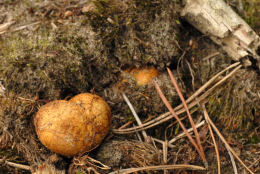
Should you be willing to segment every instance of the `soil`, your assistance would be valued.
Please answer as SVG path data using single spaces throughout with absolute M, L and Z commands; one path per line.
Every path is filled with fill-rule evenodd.
M 0 153 L 0 173 L 27 173 L 44 171 L 51 173 L 88 173 L 91 167 L 101 173 L 108 173 L 123 168 L 170 164 L 190 164 L 203 166 L 203 162 L 187 138 L 180 139 L 167 151 L 168 162 L 164 161 L 161 143 L 141 142 L 136 133 L 124 135 L 115 134 L 112 130 L 117 129 L 127 123 L 136 120 L 122 96 L 122 92 L 127 96 L 134 107 L 142 122 L 145 123 L 168 111 L 156 91 L 152 82 L 141 86 L 127 71 L 136 68 L 155 68 L 159 73 L 156 80 L 173 107 L 178 106 L 181 102 L 168 76 L 166 68 L 171 68 L 185 99 L 191 95 L 217 73 L 234 62 L 220 47 L 216 45 L 206 36 L 202 34 L 180 17 L 181 2 L 166 0 L 86 0 L 59 0 L 55 1 L 43 0 L 34 1 L 26 0 L 1 0 L 0 5 Z M 113 118 L 111 131 L 100 146 L 87 155 L 112 168 L 108 170 L 100 169 L 101 165 L 92 161 L 85 155 L 68 158 L 55 154 L 42 145 L 38 139 L 33 124 L 33 119 L 40 106 L 57 99 L 66 100 L 82 92 L 89 92 L 94 93 L 104 98 L 110 106 Z M 237 73 L 216 89 L 207 98 L 207 108 L 210 116 L 223 135 L 245 163 L 256 173 L 260 173 L 259 162 L 260 144 L 260 95 L 260 81 L 259 70 L 254 67 L 241 68 Z M 239 0 L 226 1 L 260 35 L 259 13 L 260 1 L 245 0 L 242 4 Z M 178 170 L 179 173 L 217 173 L 216 156 L 213 144 L 209 134 L 208 127 L 204 125 L 199 131 L 209 166 L 207 172 L 203 171 L 193 172 L 186 170 Z M 148 135 L 161 140 L 171 139 L 183 131 L 174 118 L 146 131 Z M 217 138 L 221 161 L 222 173 L 231 173 L 232 165 L 224 144 Z M 31 166 L 31 171 L 21 169 L 8 165 L 4 161 Z M 202 118 L 202 111 L 197 106 L 192 115 L 196 123 Z M 182 121 L 187 128 L 191 127 L 187 118 Z M 11 24 L 8 28 L 1 30 L 3 24 Z M 239 174 L 244 170 L 238 162 Z M 211 54 L 216 54 L 212 58 L 206 59 Z

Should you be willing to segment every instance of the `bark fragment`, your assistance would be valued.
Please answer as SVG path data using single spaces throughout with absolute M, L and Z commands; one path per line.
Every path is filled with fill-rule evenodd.
M 238 61 L 244 58 L 253 58 L 257 63 L 258 68 L 260 69 L 260 38 L 244 20 L 239 16 L 222 0 L 184 0 L 185 5 L 180 14 L 191 24 L 199 30 L 204 34 L 208 35 L 214 42 L 222 47 L 233 60 Z M 251 65 L 250 61 L 246 61 L 247 65 Z

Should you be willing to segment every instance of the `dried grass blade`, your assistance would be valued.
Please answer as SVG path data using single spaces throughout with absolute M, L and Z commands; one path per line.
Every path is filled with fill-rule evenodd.
M 234 174 L 238 174 L 238 172 L 236 164 L 234 158 L 232 154 L 228 149 L 227 147 L 226 147 L 228 151 L 228 153 L 230 157 L 231 162 L 234 172 Z
M 232 148 L 227 142 L 223 136 L 212 121 L 209 116 L 206 110 L 205 106 L 201 106 L 203 107 L 204 114 L 207 118 L 210 124 L 221 140 L 225 145 L 228 150 L 229 148 L 229 150 L 233 155 L 241 164 L 242 165 L 244 166 L 246 170 L 252 174 L 254 174 L 244 163 L 238 156 Z
M 177 92 L 181 100 L 186 111 L 187 112 L 190 123 L 194 132 L 197 143 L 197 145 L 198 145 L 201 152 L 202 158 L 203 161 L 206 162 L 206 159 L 203 147 L 202 146 L 201 141 L 199 137 L 199 135 L 194 122 L 190 113 L 188 107 L 184 98 L 182 94 L 174 77 L 170 69 L 168 67 L 167 70 L 170 77 L 171 81 Z
M 173 143 L 184 136 L 185 136 L 185 133 L 180 133 L 180 134 L 176 136 L 172 139 L 170 140 L 168 144 L 172 145 L 172 143 Z M 197 123 L 196 128 L 198 128 L 205 124 L 205 120 L 201 121 L 198 125 Z M 186 131 L 191 132 L 194 130 L 191 128 Z
M 175 118 L 179 123 L 181 127 L 190 141 L 197 151 L 204 162 L 205 159 L 201 151 L 195 141 L 191 136 L 187 130 L 178 116 L 175 112 L 166 98 L 162 92 L 158 84 L 154 81 L 154 84 L 157 91 L 160 97 L 170 112 Z
M 142 126 L 142 123 L 139 117 L 135 111 L 134 108 L 128 98 L 125 94 L 126 93 L 122 93 L 122 95 L 125 101 L 129 107 L 137 122 L 139 126 Z M 148 142 L 148 138 L 147 134 L 143 129 L 142 133 L 144 138 L 146 142 Z
M 115 171 L 108 174 L 127 174 L 141 171 L 154 170 L 162 170 L 166 169 L 171 170 L 176 169 L 193 170 L 206 170 L 206 169 L 200 166 L 190 165 L 161 165 L 157 166 L 152 166 L 136 168 L 123 169 L 118 171 Z
M 218 172 L 218 174 L 221 174 L 221 166 L 219 153 L 216 141 L 214 135 L 213 131 L 209 122 L 207 116 L 206 117 L 204 112 L 204 116 L 204 117 L 208 125 L 210 132 L 210 134 L 212 138 L 216 153 L 217 157 Z M 204 111 L 205 105 L 204 103 L 203 106 L 203 111 Z
M 237 67 L 240 63 L 241 62 L 237 62 L 229 66 L 223 70 L 218 73 L 214 76 L 207 82 L 196 91 L 193 95 L 189 97 L 186 101 L 188 103 L 195 99 L 196 97 L 200 95 L 202 91 L 203 91 L 212 83 L 221 75 L 225 72 L 232 68 Z M 176 109 L 177 110 L 181 109 L 184 106 L 181 104 L 177 106 Z M 216 86 L 215 84 L 214 86 Z

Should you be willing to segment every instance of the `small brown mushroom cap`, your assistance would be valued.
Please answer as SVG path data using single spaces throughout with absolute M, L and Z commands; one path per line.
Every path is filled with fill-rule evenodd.
M 159 73 L 155 68 L 151 67 L 149 68 L 140 68 L 128 69 L 124 72 L 127 72 L 135 79 L 137 84 L 142 86 L 147 84 L 151 82 L 151 80 L 157 77 L 158 77 Z
M 104 100 L 100 97 L 92 97 L 89 95 L 85 95 L 82 97 L 87 97 L 91 99 L 82 99 L 81 97 L 75 96 L 72 101 L 59 100 L 53 101 L 41 107 L 37 113 L 34 119 L 34 123 L 36 130 L 38 136 L 43 145 L 52 151 L 65 156 L 73 156 L 77 154 L 89 151 L 93 149 L 99 145 L 108 132 L 110 126 L 111 120 L 110 108 Z M 85 104 L 84 101 L 92 101 Z M 98 99 L 101 98 L 102 100 Z

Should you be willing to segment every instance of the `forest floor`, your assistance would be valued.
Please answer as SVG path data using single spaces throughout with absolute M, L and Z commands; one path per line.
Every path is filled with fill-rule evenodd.
M 224 82 L 210 90 L 218 82 L 230 74 L 236 67 L 230 69 L 220 75 L 191 101 L 186 100 L 195 123 L 199 124 L 198 133 L 207 163 L 203 159 L 202 150 L 197 150 L 186 136 L 175 138 L 183 132 L 181 127 L 168 111 L 151 81 L 142 85 L 135 75 L 139 70 L 149 69 L 150 74 L 141 75 L 147 78 L 157 78 L 157 82 L 187 129 L 192 128 L 182 106 L 178 107 L 182 102 L 168 75 L 166 68 L 170 68 L 185 99 L 187 99 L 218 73 L 235 63 L 222 49 L 184 20 L 179 14 L 181 6 L 179 1 L 161 0 L 92 0 L 55 1 L 47 0 L 0 0 L 0 147 L 0 173 L 29 173 L 45 171 L 47 173 L 61 172 L 82 174 L 91 172 L 107 173 L 126 168 L 147 168 L 142 173 L 218 173 L 217 157 L 220 157 L 221 173 L 226 174 L 233 173 L 235 163 L 239 174 L 248 172 L 236 158 L 236 154 L 253 173 L 260 173 L 260 71 L 251 67 L 239 69 Z M 70 158 L 55 154 L 42 145 L 38 139 L 33 124 L 33 118 L 40 107 L 53 100 L 66 100 L 77 94 L 85 92 L 94 93 L 104 98 L 111 107 L 112 117 L 111 130 L 101 145 L 87 154 Z M 227 0 L 228 4 L 260 35 L 260 0 Z M 204 117 L 206 112 L 230 146 L 234 149 L 235 155 L 230 155 L 230 150 L 217 133 L 213 130 L 216 140 L 215 144 L 211 137 L 211 130 Z M 137 123 L 122 94 L 123 92 L 131 102 L 142 123 Z M 145 131 L 135 131 L 135 126 L 139 127 L 146 126 Z M 197 145 L 199 146 L 198 140 L 191 134 Z M 219 156 L 214 152 L 217 144 Z M 158 170 L 148 168 L 155 165 Z M 184 165 L 177 168 L 173 165 Z M 200 100 L 203 94 L 207 95 Z M 201 170 L 206 166 L 207 170 Z M 93 162 L 92 158 L 98 161 Z M 206 108 L 201 107 L 205 104 Z

